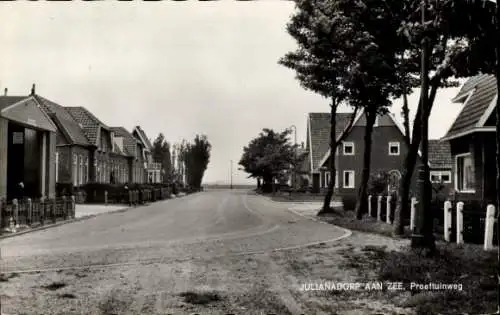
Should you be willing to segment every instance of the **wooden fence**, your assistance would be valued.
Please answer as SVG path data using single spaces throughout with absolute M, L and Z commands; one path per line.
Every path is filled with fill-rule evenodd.
M 0 228 L 18 228 L 21 226 L 35 227 L 49 223 L 55 223 L 59 221 L 71 219 L 75 217 L 75 199 L 72 195 L 71 197 L 63 197 L 51 199 L 45 199 L 43 198 L 35 200 L 28 198 L 19 200 L 15 199 L 11 201 L 0 200 Z

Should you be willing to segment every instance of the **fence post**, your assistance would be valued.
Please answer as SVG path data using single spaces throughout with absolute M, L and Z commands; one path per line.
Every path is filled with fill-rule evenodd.
M 27 208 L 27 215 L 26 222 L 28 226 L 31 226 L 33 221 L 32 216 L 32 202 L 31 198 L 27 198 L 26 204 Z
M 45 198 L 43 195 L 40 199 L 40 207 L 39 211 L 40 217 L 40 223 L 43 227 L 44 224 L 46 208 L 44 207 L 46 206 L 45 202 Z
M 371 199 L 372 201 L 372 196 L 370 195 L 368 195 L 368 216 L 371 216 L 372 208 Z
M 69 216 L 69 212 L 67 208 L 66 196 L 62 196 L 62 207 L 65 221 L 66 220 L 67 220 Z
M 485 227 L 484 248 L 484 250 L 488 250 L 493 249 L 493 237 L 495 218 L 495 206 L 491 204 L 487 206 L 486 218 Z
M 52 201 L 52 222 L 55 223 L 56 223 L 57 219 L 56 215 L 57 209 L 57 204 L 56 199 L 55 197 Z
M 71 218 L 75 219 L 76 205 L 76 200 L 74 195 L 72 195 L 71 198 Z
M 451 201 L 445 201 L 444 206 L 444 238 L 446 242 L 450 242 L 451 236 L 452 217 L 452 213 L 451 212 L 452 206 Z
M 416 223 L 416 209 L 417 199 L 416 197 L 412 197 L 411 200 L 411 205 L 410 222 L 410 229 L 412 233 L 413 233 Z
M 387 196 L 386 213 L 386 222 L 387 224 L 391 224 L 391 202 L 392 196 L 390 195 Z
M 106 189 L 104 192 L 104 202 L 106 206 L 108 203 L 108 192 Z
M 464 203 L 462 202 L 458 202 L 457 205 L 457 211 L 456 218 L 457 222 L 456 231 L 457 235 L 456 240 L 457 244 L 462 244 L 464 243 L 463 238 L 463 213 Z
M 380 194 L 377 198 L 377 220 L 381 220 L 381 208 L 382 200 L 383 196 L 381 195 Z
M 17 198 L 12 200 L 13 214 L 13 218 L 11 215 L 11 224 L 13 228 L 18 228 L 19 226 L 18 224 L 19 220 L 19 216 L 18 218 L 19 212 L 18 206 L 19 207 Z

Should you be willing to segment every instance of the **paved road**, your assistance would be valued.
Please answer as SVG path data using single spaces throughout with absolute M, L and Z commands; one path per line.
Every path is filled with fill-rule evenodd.
M 152 264 L 180 264 L 188 267 L 193 260 L 207 260 L 224 257 L 239 256 L 251 253 L 267 253 L 277 249 L 296 247 L 338 238 L 344 235 L 345 231 L 330 225 L 318 223 L 286 210 L 287 205 L 274 202 L 243 190 L 210 190 L 181 198 L 168 200 L 129 210 L 121 213 L 105 214 L 86 220 L 6 239 L 0 241 L 3 273 L 44 273 L 82 270 L 123 268 L 131 265 L 138 270 Z M 183 281 L 183 286 L 189 288 L 189 281 Z M 17 288 L 22 290 L 23 283 L 19 283 Z M 219 261 L 218 266 L 225 263 Z

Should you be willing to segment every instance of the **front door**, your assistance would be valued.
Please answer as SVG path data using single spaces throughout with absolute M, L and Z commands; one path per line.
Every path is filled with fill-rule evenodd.
M 312 185 L 313 191 L 314 193 L 318 193 L 320 189 L 320 174 L 318 173 L 314 173 L 313 176 L 313 181 Z
M 11 200 L 15 198 L 20 198 L 23 192 L 20 187 L 19 184 L 24 181 L 24 152 L 25 148 L 24 143 L 24 127 L 9 122 L 8 129 L 8 146 L 7 169 L 7 199 Z

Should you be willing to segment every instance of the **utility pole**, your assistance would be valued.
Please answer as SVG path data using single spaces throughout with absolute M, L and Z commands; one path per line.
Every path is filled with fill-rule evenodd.
M 290 127 L 294 129 L 294 162 L 293 166 L 292 183 L 292 188 L 296 188 L 297 174 L 297 132 L 297 128 L 294 124 Z
M 230 189 L 233 189 L 232 176 L 232 165 L 233 161 L 231 159 L 230 162 Z
M 426 18 L 427 0 L 421 0 L 421 12 L 422 24 L 424 27 L 424 33 L 422 38 L 421 57 L 421 111 L 422 118 L 421 133 L 421 144 L 422 164 L 419 168 L 417 183 L 419 188 L 417 198 L 418 201 L 416 210 L 417 220 L 415 229 L 412 233 L 412 237 L 411 242 L 412 248 L 428 248 L 430 252 L 434 252 L 435 246 L 433 231 L 433 222 L 432 213 L 430 207 L 431 192 L 430 188 L 430 173 L 428 159 L 428 119 L 429 115 L 428 110 L 429 71 L 429 55 L 428 38 L 425 30 Z

